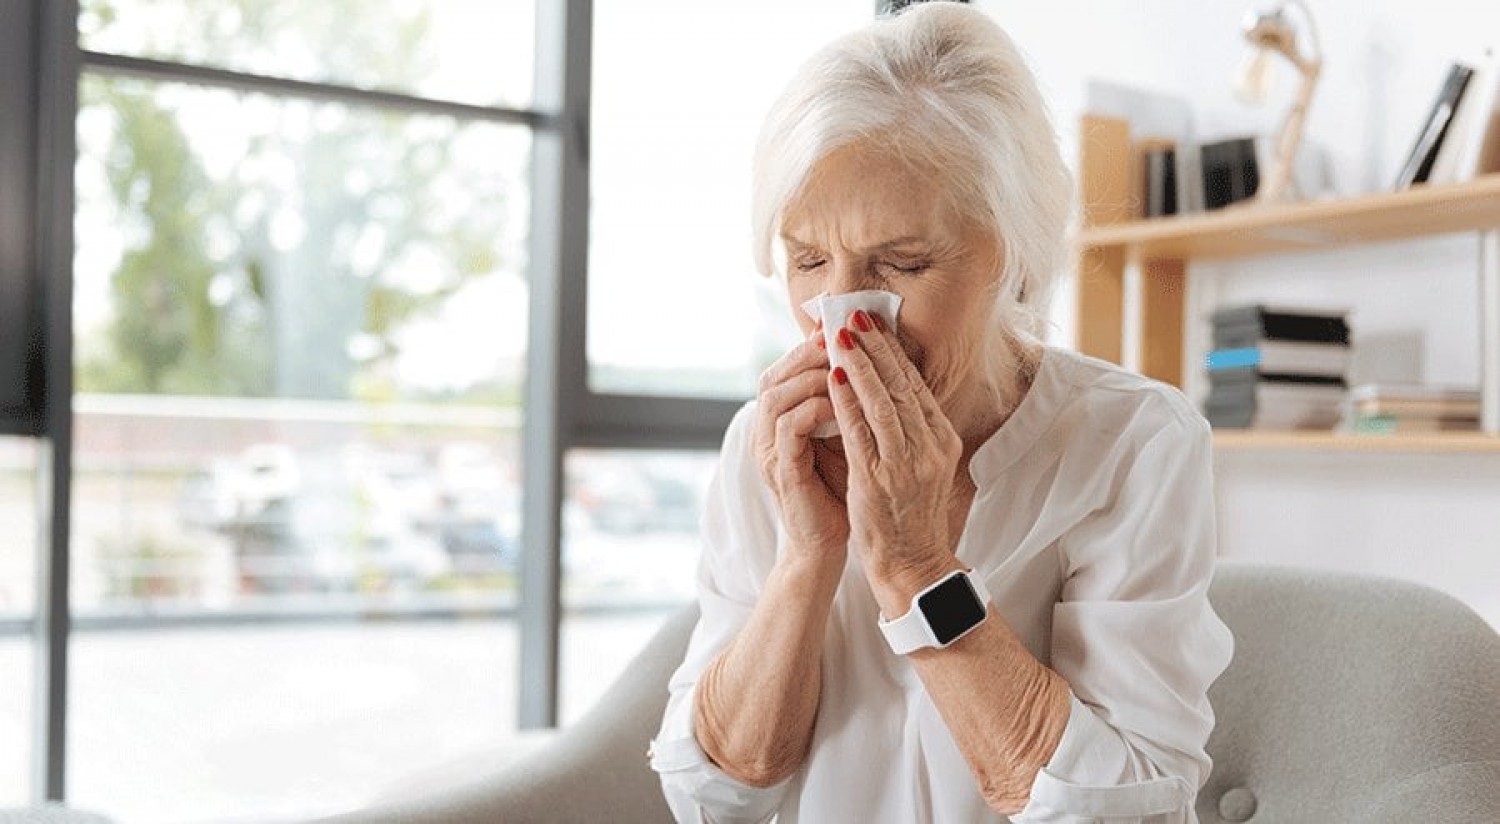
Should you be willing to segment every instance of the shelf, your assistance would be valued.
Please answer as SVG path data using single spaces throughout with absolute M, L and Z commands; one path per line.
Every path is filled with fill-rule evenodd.
M 1139 145 L 1132 143 L 1129 123 L 1121 118 L 1086 113 L 1080 120 L 1079 200 L 1085 225 L 1076 234 L 1076 348 L 1084 354 L 1120 364 L 1131 354 L 1141 375 L 1183 387 L 1190 269 L 1196 261 L 1326 250 L 1354 244 L 1374 244 L 1447 234 L 1472 233 L 1482 240 L 1477 270 L 1482 433 L 1440 433 L 1428 435 L 1338 436 L 1328 433 L 1227 432 L 1216 435 L 1216 445 L 1225 452 L 1296 451 L 1399 453 L 1500 453 L 1500 171 L 1458 184 L 1434 185 L 1336 200 L 1280 204 L 1242 203 L 1214 211 L 1146 220 L 1131 217 L 1140 202 Z M 1134 263 L 1141 277 L 1126 277 Z M 1127 306 L 1134 316 L 1127 329 Z
M 1475 432 L 1396 435 L 1348 435 L 1320 432 L 1231 431 L 1221 430 L 1214 433 L 1214 449 L 1221 453 L 1301 451 L 1392 453 L 1481 453 L 1500 454 L 1500 436 Z
M 1402 192 L 1369 195 L 1348 199 L 1265 206 L 1249 202 L 1206 213 L 1101 225 L 1082 229 L 1077 240 L 1082 248 L 1122 248 L 1135 260 L 1178 259 L 1216 259 L 1313 250 L 1346 244 L 1391 241 L 1437 234 L 1500 228 L 1500 174 L 1491 174 L 1460 184 L 1416 187 Z

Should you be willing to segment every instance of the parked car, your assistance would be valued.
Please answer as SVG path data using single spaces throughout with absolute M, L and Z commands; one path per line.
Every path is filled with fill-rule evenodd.
M 674 463 L 655 463 L 609 457 L 596 458 L 592 457 L 570 460 L 569 496 L 584 512 L 593 528 L 606 533 L 629 535 L 653 532 L 696 532 L 701 509 L 701 494 L 694 484 L 696 479 Z
M 298 452 L 283 444 L 256 444 L 230 459 L 220 459 L 186 479 L 177 499 L 183 523 L 220 534 L 230 540 L 242 590 L 251 592 L 348 591 L 371 586 L 418 587 L 451 567 L 430 527 L 422 527 L 421 519 L 434 517 L 436 494 L 429 482 L 431 470 L 410 455 L 380 451 L 361 444 L 350 447 Z

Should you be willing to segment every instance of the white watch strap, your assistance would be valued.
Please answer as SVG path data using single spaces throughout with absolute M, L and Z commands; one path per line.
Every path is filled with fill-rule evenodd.
M 890 621 L 880 620 L 878 625 L 893 652 L 904 655 L 920 649 L 939 647 L 925 617 L 918 607 L 918 601 L 925 594 L 938 586 L 952 576 L 946 576 L 915 595 L 906 614 Z M 990 596 L 982 578 L 972 570 L 964 570 L 963 574 L 987 611 L 990 601 Z
M 888 644 L 896 654 L 904 655 L 919 649 L 936 646 L 936 640 L 931 631 L 925 618 L 914 605 L 905 615 L 890 621 L 881 620 L 879 626 Z

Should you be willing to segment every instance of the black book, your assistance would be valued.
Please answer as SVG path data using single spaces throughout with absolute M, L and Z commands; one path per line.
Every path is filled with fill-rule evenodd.
M 1145 216 L 1150 217 L 1160 217 L 1178 213 L 1175 150 L 1171 148 L 1149 149 L 1144 153 L 1146 186 L 1145 199 Z
M 1347 324 L 1303 319 L 1277 319 L 1265 324 L 1246 324 L 1213 328 L 1213 345 L 1215 349 L 1229 349 L 1255 347 L 1267 340 L 1280 340 L 1305 343 L 1323 343 L 1331 345 L 1349 346 L 1349 332 Z
M 1398 191 L 1417 183 L 1426 182 L 1455 112 L 1473 73 L 1472 68 L 1456 63 L 1451 66 L 1438 95 L 1397 178 L 1394 188 Z
M 1202 145 L 1200 149 L 1201 171 L 1203 186 L 1204 208 L 1210 210 L 1219 208 L 1253 197 L 1258 189 L 1259 177 L 1254 138 L 1237 138 Z
M 1347 388 L 1344 379 L 1315 376 L 1269 375 L 1258 375 L 1255 380 L 1247 382 L 1233 382 L 1211 381 L 1210 404 L 1231 404 L 1252 403 L 1269 393 L 1273 396 L 1289 397 L 1340 398 Z
M 1253 367 L 1208 371 L 1211 386 L 1216 393 L 1222 387 L 1229 390 L 1238 390 L 1260 384 L 1327 386 L 1344 388 L 1348 385 L 1342 376 L 1297 374 L 1288 373 L 1266 372 Z
M 1349 344 L 1349 327 L 1342 313 L 1275 309 L 1256 304 L 1244 306 L 1225 307 L 1214 312 L 1212 319 L 1214 329 L 1213 346 L 1217 349 L 1225 349 L 1256 346 L 1261 339 Z

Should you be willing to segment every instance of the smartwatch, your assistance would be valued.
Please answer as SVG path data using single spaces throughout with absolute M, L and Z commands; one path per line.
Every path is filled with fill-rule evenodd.
M 971 570 L 954 571 L 913 596 L 911 609 L 904 615 L 891 621 L 881 620 L 878 625 L 887 642 L 895 653 L 904 655 L 923 648 L 945 648 L 958 640 L 985 620 L 990 598 L 982 579 Z

